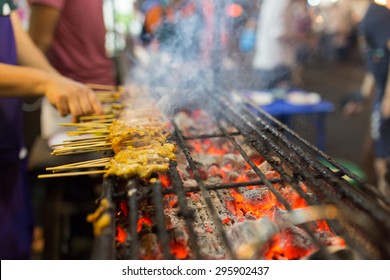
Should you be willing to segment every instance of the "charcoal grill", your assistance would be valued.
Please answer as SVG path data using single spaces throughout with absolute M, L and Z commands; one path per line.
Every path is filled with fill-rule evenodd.
M 209 101 L 201 106 L 213 119 L 219 131 L 187 135 L 173 117 L 171 121 L 173 130 L 170 141 L 175 142 L 196 182 L 192 187 L 185 186 L 178 170 L 178 162 L 171 162 L 169 172 L 171 187 L 166 188 L 160 179 L 149 185 L 135 178 L 127 181 L 114 177 L 104 178 L 104 196 L 111 201 L 112 208 L 108 210 L 114 221 L 118 221 L 119 203 L 126 203 L 128 214 L 121 218 L 125 226 L 125 240 L 119 244 L 117 226 L 114 222 L 96 239 L 92 259 L 139 259 L 151 254 L 157 259 L 169 259 L 182 258 L 172 250 L 172 239 L 186 240 L 185 249 L 181 243 L 178 249 L 186 251 L 185 259 L 225 259 L 262 258 L 265 244 L 289 224 L 295 224 L 316 249 L 307 257 L 322 259 L 388 259 L 390 255 L 390 202 L 373 187 L 367 183 L 283 124 L 259 108 L 243 97 L 224 92 L 206 92 Z M 284 217 L 278 224 L 266 219 L 248 222 L 249 228 L 255 241 L 248 247 L 244 247 L 244 255 L 231 237 L 236 236 L 240 239 L 240 231 L 249 231 L 244 227 L 227 227 L 220 216 L 228 210 L 221 210 L 221 196 L 233 189 L 242 193 L 251 186 L 261 186 L 273 194 L 283 209 Z M 197 163 L 187 142 L 199 139 L 222 139 L 230 144 L 245 160 L 256 176 L 249 181 L 210 184 L 205 181 Z M 324 219 L 332 232 L 345 241 L 345 247 L 341 250 L 332 251 L 321 241 L 321 237 L 313 231 L 313 222 Z M 243 146 L 242 141 L 262 156 L 276 172 L 280 173 L 280 178 L 268 178 L 259 168 Z M 293 209 L 291 203 L 280 193 L 288 184 L 307 205 L 304 209 Z M 168 216 L 165 208 L 166 196 L 174 196 L 178 200 Z M 141 221 L 145 208 L 149 209 L 148 233 L 144 234 Z M 196 202 L 191 201 L 188 194 L 195 194 L 202 199 Z M 180 223 L 181 231 L 171 227 L 172 223 Z M 310 191 L 305 191 L 300 182 L 304 183 Z

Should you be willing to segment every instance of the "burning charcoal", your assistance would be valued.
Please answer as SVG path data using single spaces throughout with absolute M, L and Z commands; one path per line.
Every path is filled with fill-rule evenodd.
M 225 181 L 230 182 L 237 182 L 237 181 L 240 176 L 242 174 L 234 170 L 228 169 L 223 168 L 223 171 L 224 169 L 226 175 L 225 176 Z
M 264 249 L 264 254 L 266 259 L 300 259 L 305 256 L 316 250 L 310 238 L 305 231 L 300 228 L 296 226 L 289 225 L 286 229 L 282 230 L 275 238 L 269 241 L 267 245 L 268 249 Z
M 143 235 L 140 239 L 140 258 L 146 260 L 151 260 L 160 259 L 161 257 L 161 253 L 159 247 L 158 241 L 156 235 L 152 233 L 150 233 Z
M 250 259 L 254 257 L 268 240 L 277 232 L 277 228 L 271 221 L 267 216 L 263 218 L 255 221 L 249 221 L 247 220 L 241 223 L 237 223 L 233 225 L 229 231 L 228 235 L 230 240 L 237 255 L 241 259 Z
M 183 180 L 183 186 L 186 187 L 190 188 L 191 187 L 196 187 L 197 185 L 197 181 L 193 179 L 186 179 L 188 180 Z
M 168 195 L 165 195 L 163 199 L 164 206 L 166 207 L 170 207 L 172 208 L 177 206 L 178 201 L 178 197 L 176 195 L 172 194 Z
M 212 165 L 217 164 L 220 158 L 220 156 L 213 155 L 209 154 L 202 154 L 200 155 L 194 156 L 194 158 L 197 164 L 203 168 L 205 169 L 209 169 Z
M 221 166 L 223 166 L 230 165 L 233 169 L 238 170 L 242 170 L 246 167 L 246 163 L 244 159 L 241 155 L 229 153 L 230 154 L 223 155 L 223 160 L 222 158 Z
M 170 209 L 164 209 L 164 211 L 166 222 L 166 228 L 168 229 L 172 229 L 180 225 L 181 221 L 180 220 L 180 216 L 179 218 L 177 209 L 172 209 L 172 208 Z
M 221 177 L 210 177 L 205 181 L 207 184 L 211 184 L 210 185 L 222 183 L 223 181 Z
M 188 258 L 190 254 L 190 250 L 188 246 L 188 235 L 183 229 L 173 228 L 173 229 L 169 231 L 170 242 L 171 246 L 171 253 L 178 259 L 184 259 Z
M 272 171 L 273 169 L 273 167 L 268 163 L 270 162 L 265 161 L 259 165 L 258 168 L 259 168 L 261 172 L 265 173 L 269 171 Z

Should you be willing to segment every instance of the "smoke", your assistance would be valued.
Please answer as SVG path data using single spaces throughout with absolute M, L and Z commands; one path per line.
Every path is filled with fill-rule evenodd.
M 208 44 L 212 35 L 210 29 L 207 25 L 206 18 L 203 7 L 199 4 L 200 0 L 192 1 L 188 1 L 182 0 L 183 5 L 187 4 L 192 2 L 195 6 L 193 13 L 184 15 L 180 9 L 173 13 L 173 18 L 169 20 L 165 19 L 155 34 L 151 43 L 146 47 L 146 51 L 140 51 L 141 56 L 136 63 L 128 73 L 125 83 L 128 84 L 133 83 L 145 86 L 153 93 L 160 97 L 158 104 L 163 112 L 169 115 L 173 114 L 176 110 L 184 108 L 189 108 L 200 105 L 204 96 L 204 92 L 211 91 L 215 86 L 215 72 L 219 72 L 218 63 L 213 62 L 211 51 L 215 49 L 212 45 Z

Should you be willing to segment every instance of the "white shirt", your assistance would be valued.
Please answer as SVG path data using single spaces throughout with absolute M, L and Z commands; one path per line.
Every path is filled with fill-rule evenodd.
M 285 65 L 289 66 L 295 64 L 296 51 L 296 47 L 281 40 L 282 36 L 286 35 L 287 31 L 287 24 L 285 16 L 288 6 L 290 0 L 263 0 L 260 11 L 257 28 L 256 44 L 255 53 L 252 65 L 254 69 L 258 69 L 271 70 L 279 65 Z

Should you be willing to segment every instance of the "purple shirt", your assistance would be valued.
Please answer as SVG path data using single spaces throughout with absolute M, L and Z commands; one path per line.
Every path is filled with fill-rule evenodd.
M 21 101 L 16 98 L 0 98 L 0 206 L 0 259 L 29 259 L 30 255 L 32 235 L 32 212 L 28 194 L 28 190 L 25 177 L 26 173 L 25 166 L 26 160 L 19 160 L 19 152 L 22 145 L 22 120 Z M 11 21 L 9 16 L 0 16 L 0 63 L 4 63 L 14 65 L 17 63 L 17 55 L 15 45 L 15 41 Z
M 10 159 L 18 160 L 17 154 L 22 145 L 22 124 L 21 101 L 17 98 L 1 98 L 0 101 L 0 162 L 9 162 Z M 0 63 L 4 63 L 14 65 L 17 63 L 17 57 L 14 36 L 11 21 L 9 16 L 0 16 Z
M 105 29 L 102 8 L 102 0 L 30 0 L 30 4 L 43 4 L 60 10 L 61 14 L 56 28 L 52 45 L 48 52 L 48 58 L 50 62 L 60 73 L 77 81 L 85 83 L 114 84 L 113 66 L 111 60 L 107 57 L 105 47 Z

